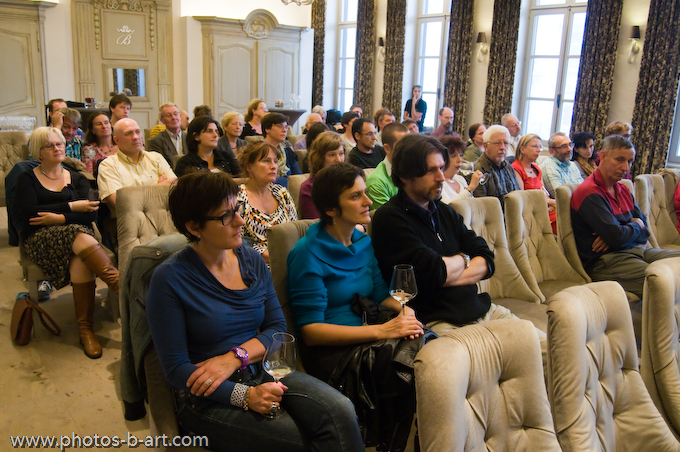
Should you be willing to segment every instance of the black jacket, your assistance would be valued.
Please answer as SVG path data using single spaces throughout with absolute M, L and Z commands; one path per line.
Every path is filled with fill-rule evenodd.
M 233 177 L 239 177 L 241 169 L 231 151 L 222 150 L 219 147 L 213 150 L 214 160 L 214 166 L 224 172 L 230 173 Z M 179 177 L 189 172 L 198 170 L 209 171 L 208 163 L 195 153 L 189 153 L 178 159 L 175 169 L 175 174 Z

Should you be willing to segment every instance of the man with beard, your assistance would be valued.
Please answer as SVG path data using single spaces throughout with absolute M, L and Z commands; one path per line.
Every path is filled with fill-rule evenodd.
M 447 135 L 458 137 L 461 137 L 457 132 L 453 131 L 453 125 L 454 113 L 452 109 L 448 107 L 443 107 L 445 108 L 440 109 L 438 116 L 439 122 L 440 123 L 439 127 L 432 132 L 431 136 L 438 139 L 442 136 Z
M 445 178 L 443 173 L 449 164 L 449 152 L 439 141 L 431 137 L 408 134 L 397 143 L 392 160 L 392 180 L 399 189 L 398 194 L 376 211 L 373 222 L 373 246 L 384 280 L 390 281 L 395 264 L 409 263 L 414 267 L 419 293 L 410 303 L 420 319 L 440 335 L 449 330 L 471 323 L 503 318 L 515 318 L 508 309 L 492 303 L 488 293 L 478 293 L 476 282 L 491 277 L 494 272 L 494 254 L 489 248 L 485 240 L 466 227 L 461 216 L 452 208 L 439 200 Z

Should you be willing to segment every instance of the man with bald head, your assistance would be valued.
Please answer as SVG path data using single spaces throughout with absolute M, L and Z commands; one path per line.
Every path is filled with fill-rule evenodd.
M 457 132 L 453 131 L 453 125 L 454 113 L 452 109 L 448 107 L 444 107 L 439 111 L 438 118 L 440 123 L 439 127 L 432 132 L 431 136 L 438 139 L 442 136 L 448 135 L 458 137 L 460 138 L 460 136 Z
M 100 193 L 100 199 L 110 206 L 113 216 L 115 216 L 116 198 L 117 189 L 128 186 L 154 185 L 159 184 L 166 185 L 174 181 L 176 177 L 165 158 L 158 152 L 146 152 L 143 147 L 143 134 L 137 122 L 130 118 L 123 118 L 116 123 L 113 129 L 113 142 L 118 145 L 117 153 L 103 160 L 100 165 L 97 180 Z
M 306 117 L 306 122 L 304 128 L 304 133 L 308 132 L 313 124 L 323 122 L 322 116 L 317 113 L 311 113 Z M 307 149 L 306 141 L 303 136 L 303 138 L 297 141 L 294 146 L 293 150 Z

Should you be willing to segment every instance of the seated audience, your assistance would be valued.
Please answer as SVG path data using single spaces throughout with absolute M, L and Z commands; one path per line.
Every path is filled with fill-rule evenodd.
M 555 200 L 549 197 L 548 193 L 543 186 L 541 169 L 535 163 L 542 149 L 542 140 L 537 134 L 527 134 L 520 139 L 515 160 L 513 161 L 512 166 L 515 171 L 520 188 L 524 190 L 535 189 L 541 190 L 545 193 L 548 205 L 549 218 L 552 226 L 553 233 L 557 234 L 556 225 L 556 209 Z
M 248 136 L 262 136 L 263 134 L 261 122 L 264 117 L 268 112 L 267 106 L 263 100 L 259 99 L 253 99 L 248 105 L 246 114 L 244 118 L 245 122 L 244 128 L 240 138 L 244 139 Z
M 343 140 L 343 146 L 345 150 L 347 156 L 356 145 L 356 142 L 353 136 L 352 130 L 352 126 L 355 120 L 361 116 L 358 113 L 351 111 L 344 113 L 341 118 L 341 124 L 344 129 L 341 136 Z
M 309 149 L 308 157 L 310 174 L 309 178 L 302 183 L 300 188 L 299 205 L 302 219 L 319 219 L 319 213 L 314 204 L 312 198 L 312 189 L 316 173 L 326 166 L 339 162 L 344 162 L 345 158 L 345 153 L 342 143 L 341 136 L 335 132 L 327 130 L 318 135 Z
M 466 227 L 461 216 L 451 207 L 439 200 L 445 178 L 444 173 L 449 164 L 449 152 L 436 138 L 419 135 L 406 135 L 396 146 L 393 157 L 392 178 L 400 192 L 374 214 L 372 235 L 375 253 L 384 281 L 390 281 L 394 266 L 398 264 L 413 264 L 418 287 L 418 295 L 409 303 L 423 323 L 427 324 L 434 332 L 440 335 L 451 329 L 468 324 L 501 318 L 515 318 L 507 308 L 493 304 L 488 293 L 478 293 L 477 281 L 491 277 L 495 270 L 494 257 L 485 240 Z
M 321 105 L 317 105 L 312 108 L 312 114 L 316 114 L 320 116 L 321 120 L 320 122 L 326 123 L 327 116 L 326 109 Z
M 115 218 L 116 194 L 118 189 L 127 186 L 154 185 L 158 184 L 165 185 L 171 184 L 176 178 L 175 174 L 163 156 L 155 152 L 148 152 L 143 149 L 142 132 L 135 120 L 128 118 L 124 118 L 117 122 L 113 129 L 113 138 L 118 147 L 118 152 L 103 160 L 99 166 L 97 181 L 100 194 L 100 199 L 108 204 Z
M 132 105 L 132 103 L 129 99 L 125 94 L 115 94 L 110 100 L 109 107 L 111 114 L 110 121 L 113 128 L 120 119 L 128 118 Z
M 548 191 L 551 198 L 555 199 L 555 191 L 557 187 L 564 184 L 577 183 L 582 183 L 583 179 L 577 166 L 571 161 L 572 151 L 574 145 L 566 134 L 558 132 L 551 136 L 548 143 L 549 147 L 550 156 L 539 165 L 543 173 L 542 179 L 545 187 Z
M 211 107 L 207 105 L 199 105 L 194 108 L 193 113 L 194 118 L 198 117 L 199 116 L 207 116 L 211 117 L 213 116 L 213 112 Z
M 463 160 L 473 163 L 477 161 L 484 151 L 484 142 L 483 135 L 486 130 L 486 124 L 482 123 L 474 123 L 469 129 L 469 140 L 463 156 Z
M 279 154 L 277 162 L 278 166 L 277 179 L 276 183 L 285 187 L 287 186 L 287 177 L 293 174 L 302 174 L 297 162 L 297 156 L 290 147 L 286 139 L 287 135 L 287 117 L 279 113 L 268 113 L 262 120 L 262 129 L 264 140 L 277 150 Z
M 154 345 L 166 377 L 174 392 L 177 418 L 182 430 L 207 437 L 211 451 L 276 450 L 357 451 L 362 449 L 362 442 L 353 407 L 349 401 L 334 389 L 304 372 L 294 372 L 277 382 L 262 369 L 261 361 L 274 333 L 286 331 L 286 323 L 267 267 L 253 250 L 242 245 L 241 228 L 244 222 L 238 211 L 238 186 L 225 173 L 195 173 L 181 177 L 170 192 L 169 209 L 176 228 L 189 239 L 190 245 L 169 258 L 154 271 L 147 296 L 147 314 Z
M 94 174 L 97 162 L 98 162 L 117 152 L 118 148 L 113 142 L 112 135 L 112 128 L 107 114 L 103 113 L 89 115 L 87 123 L 86 144 L 82 149 L 81 159 L 86 166 L 88 171 Z
M 414 120 L 409 118 L 402 121 L 402 125 L 404 125 L 407 129 L 409 133 L 420 133 L 417 122 Z
M 452 109 L 448 107 L 444 107 L 440 109 L 438 116 L 439 123 L 440 125 L 429 135 L 436 138 L 440 138 L 441 136 L 450 135 L 459 137 L 459 134 L 453 130 L 453 125 L 454 113 Z
M 77 160 L 81 160 L 81 150 L 84 143 L 82 139 L 78 134 L 79 129 L 81 122 L 81 116 L 78 110 L 66 107 L 60 109 L 54 114 L 51 122 L 52 126 L 60 130 L 62 133 L 66 141 L 66 147 L 65 152 L 66 156 Z
M 193 171 L 227 172 L 234 176 L 240 175 L 240 167 L 234 155 L 230 152 L 226 152 L 218 147 L 218 141 L 222 134 L 222 131 L 216 120 L 209 116 L 197 116 L 191 122 L 187 130 L 187 154 L 180 158 L 176 165 L 175 172 L 178 177 Z
M 600 163 L 597 169 L 574 191 L 571 201 L 571 217 L 578 253 L 584 268 L 593 281 L 614 280 L 620 283 L 626 291 L 631 292 L 642 299 L 646 268 L 651 262 L 668 257 L 680 257 L 680 251 L 656 249 L 647 244 L 650 233 L 644 216 L 635 202 L 628 188 L 620 182 L 625 172 L 630 170 L 636 154 L 633 144 L 627 139 L 619 135 L 612 135 L 604 139 Z
M 382 138 L 382 131 L 387 125 L 396 121 L 395 116 L 387 109 L 382 109 L 383 111 L 378 117 L 378 121 L 376 122 L 377 126 L 378 132 L 376 139 L 376 143 L 381 146 L 383 145 Z
M 350 107 L 349 111 L 357 113 L 361 118 L 363 115 L 363 107 L 359 105 L 355 104 L 354 104 Z
M 594 147 L 595 135 L 590 132 L 578 132 L 573 134 L 574 150 L 572 160 L 579 170 L 581 175 L 584 180 L 595 171 L 597 164 L 595 163 L 594 152 Z
M 92 187 L 86 178 L 63 167 L 65 139 L 60 130 L 50 127 L 38 127 L 32 133 L 30 139 L 30 154 L 40 165 L 22 173 L 17 178 L 16 202 L 20 210 L 20 238 L 29 258 L 39 266 L 55 289 L 59 289 L 71 283 L 72 287 L 80 339 L 87 357 L 94 359 L 101 357 L 102 349 L 93 331 L 95 295 L 95 275 L 99 277 L 117 294 L 119 286 L 119 273 L 95 237 L 91 225 L 96 218 L 99 201 L 88 201 L 88 191 Z
M 227 112 L 222 118 L 221 123 L 224 134 L 218 141 L 218 148 L 227 153 L 236 156 L 248 144 L 245 140 L 240 138 L 244 127 L 244 118 L 240 113 L 233 111 L 231 112 Z M 238 173 L 231 173 L 236 176 L 240 173 L 240 167 Z
M 278 162 L 280 155 L 276 148 L 266 141 L 249 144 L 238 157 L 244 175 L 249 178 L 247 183 L 241 185 L 237 200 L 239 204 L 239 212 L 245 221 L 242 232 L 244 237 L 252 242 L 252 247 L 261 254 L 267 264 L 269 263 L 269 253 L 267 247 L 267 232 L 270 227 L 285 222 L 297 220 L 296 206 L 287 189 L 275 183 L 279 168 Z
M 61 121 L 60 115 L 63 113 L 59 113 L 58 110 L 63 108 L 67 108 L 67 105 L 64 99 L 60 98 L 50 99 L 47 106 L 48 112 L 47 125 L 50 126 L 55 127 L 55 122 L 58 123 Z
M 310 150 L 313 143 L 320 134 L 330 130 L 328 126 L 324 123 L 315 123 L 310 126 L 310 130 L 308 132 L 301 141 L 306 141 L 305 149 Z M 302 173 L 309 173 L 309 154 L 308 152 L 301 164 L 301 169 Z
M 391 178 L 392 165 L 391 161 L 394 148 L 397 143 L 404 135 L 408 134 L 408 130 L 401 124 L 397 123 L 387 124 L 383 132 L 385 140 L 384 149 L 386 155 L 382 162 L 379 163 L 373 172 L 366 178 L 366 193 L 373 203 L 371 206 L 371 210 L 377 209 L 383 205 L 397 193 L 397 189 Z
M 317 123 L 321 123 L 325 125 L 325 121 L 323 121 L 320 115 L 316 113 L 312 113 L 307 116 L 305 125 L 303 129 L 303 134 L 307 134 L 313 124 Z M 308 149 L 306 141 L 301 139 L 296 142 L 293 149 L 295 150 L 304 149 Z
M 427 104 L 422 98 L 422 87 L 419 85 L 414 85 L 412 89 L 412 98 L 407 101 L 404 109 L 403 120 L 405 121 L 409 119 L 416 121 L 418 132 L 422 132 L 427 108 Z
M 380 130 L 379 123 L 380 116 L 387 112 L 389 112 L 389 109 L 382 107 L 377 110 L 374 115 L 373 119 L 373 123 L 376 127 L 376 128 L 378 132 Z
M 504 207 L 504 196 L 511 191 L 520 189 L 512 166 L 505 160 L 506 154 L 511 138 L 508 129 L 500 125 L 492 125 L 484 132 L 483 137 L 484 152 L 474 164 L 474 171 L 478 170 L 485 174 L 477 187 L 473 192 L 475 197 L 492 196 L 497 197 Z
M 507 152 L 509 163 L 512 163 L 516 154 L 521 136 L 521 123 L 517 117 L 511 113 L 507 113 L 501 117 L 501 125 L 507 128 L 510 134 L 510 145 Z
M 631 124 L 626 122 L 616 121 L 606 126 L 604 134 L 604 138 L 613 135 L 620 135 L 626 139 L 630 140 L 633 132 L 633 128 Z M 632 180 L 632 175 L 629 170 L 624 174 L 623 178 L 626 179 Z M 599 164 L 599 155 L 595 162 Z
M 415 408 L 415 395 L 413 378 L 405 381 L 396 373 L 412 371 L 405 364 L 398 368 L 390 363 L 400 345 L 409 348 L 415 354 L 422 345 L 422 339 L 409 341 L 423 334 L 423 328 L 410 307 L 405 307 L 403 313 L 400 303 L 390 296 L 374 256 L 370 238 L 355 227 L 370 222 L 369 208 L 372 201 L 366 196 L 363 170 L 347 163 L 336 163 L 324 168 L 317 174 L 312 193 L 314 204 L 320 213 L 321 221 L 310 226 L 305 236 L 299 240 L 288 256 L 288 285 L 298 336 L 302 337 L 300 351 L 305 370 L 312 375 L 337 387 L 355 403 L 361 424 L 367 429 L 366 446 L 379 445 L 378 450 L 404 451 Z M 362 324 L 362 316 L 352 308 L 356 296 L 365 297 L 368 304 L 382 307 L 391 314 L 385 323 Z M 344 385 L 345 379 L 356 383 Z
M 184 110 L 180 110 L 180 128 L 182 132 L 186 132 L 188 125 L 190 121 L 188 113 Z M 149 138 L 153 138 L 159 133 L 165 130 L 166 126 L 162 123 L 161 124 L 157 124 L 153 127 L 149 133 Z
M 160 120 L 165 126 L 165 131 L 158 134 L 154 137 L 150 139 L 146 146 L 147 150 L 159 153 L 163 156 L 171 167 L 174 166 L 174 160 L 175 156 L 181 156 L 187 154 L 187 142 L 186 135 L 181 128 L 181 115 L 177 106 L 173 103 L 165 103 L 159 109 L 159 114 Z
M 456 199 L 461 198 L 469 198 L 473 196 L 472 194 L 477 187 L 480 179 L 484 174 L 478 170 L 473 172 L 470 176 L 471 180 L 469 185 L 464 177 L 459 174 L 463 162 L 462 158 L 465 148 L 465 144 L 461 138 L 452 136 L 442 136 L 439 141 L 447 148 L 449 153 L 450 163 L 448 167 L 444 172 L 445 181 L 442 186 L 441 202 L 447 204 Z
M 365 118 L 357 118 L 352 125 L 352 134 L 357 144 L 350 152 L 348 158 L 348 162 L 362 169 L 370 168 L 374 168 L 384 159 L 386 155 L 382 146 L 376 144 L 376 130 L 374 124 L 369 120 Z

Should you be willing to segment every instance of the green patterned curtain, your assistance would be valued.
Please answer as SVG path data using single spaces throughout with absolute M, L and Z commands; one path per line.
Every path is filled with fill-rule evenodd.
M 678 88 L 678 75 L 680 71 L 680 6 L 677 0 L 651 0 L 645 36 L 632 123 L 634 130 L 632 138 L 637 150 L 637 155 L 632 170 L 633 176 L 640 174 L 653 173 L 665 166 L 669 145 Z
M 454 113 L 453 129 L 462 135 L 465 127 L 470 69 L 472 55 L 474 0 L 452 0 L 447 57 L 447 62 L 445 76 L 444 105 L 453 109 Z
M 354 85 L 353 94 L 353 103 L 362 105 L 365 117 L 372 117 L 372 107 L 374 68 L 374 61 L 376 45 L 375 8 L 375 0 L 358 0 L 357 29 L 355 63 Z
M 496 0 L 494 4 L 494 12 L 490 46 L 487 85 L 484 112 L 484 122 L 490 125 L 499 123 L 502 115 L 511 111 L 514 82 L 521 0 Z
M 612 88 L 623 0 L 589 0 L 587 8 L 587 15 L 581 53 L 580 64 L 570 133 L 582 131 L 589 131 L 595 133 L 596 137 L 602 137 L 607 124 Z M 599 143 L 595 147 L 600 148 Z
M 323 105 L 324 60 L 325 34 L 326 0 L 316 0 L 312 5 L 312 11 L 311 26 L 314 30 L 313 74 L 312 93 L 312 106 L 319 105 Z
M 385 41 L 385 61 L 382 106 L 389 109 L 399 121 L 402 116 L 402 93 L 403 77 L 404 55 L 404 41 L 406 17 L 406 0 L 388 0 L 387 5 L 387 27 Z

